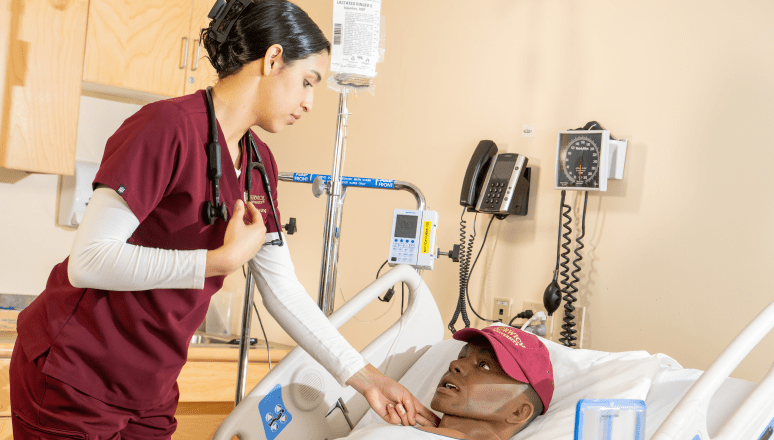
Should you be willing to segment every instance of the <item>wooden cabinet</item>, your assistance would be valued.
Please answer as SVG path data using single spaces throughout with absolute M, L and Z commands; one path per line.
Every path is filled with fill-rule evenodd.
M 162 2 L 147 0 L 90 0 L 89 16 L 83 77 L 84 82 L 104 86 L 131 90 L 161 96 L 180 96 L 214 82 L 215 76 L 209 62 L 204 58 L 206 52 L 199 44 L 199 30 L 209 22 L 206 17 L 212 2 L 208 0 L 167 0 Z
M 209 25 L 210 20 L 207 16 L 215 1 L 209 0 L 193 0 L 193 10 L 190 33 L 193 39 L 193 44 L 190 51 L 192 65 L 185 82 L 186 85 L 185 94 L 189 94 L 214 84 L 217 80 L 217 73 L 207 58 L 207 54 L 206 50 L 200 43 L 200 35 L 201 29 Z
M 88 0 L 26 0 L 22 1 L 0 0 L 0 111 L 0 167 L 31 172 L 72 175 L 74 171 L 76 141 L 80 100 L 81 82 L 88 9 Z

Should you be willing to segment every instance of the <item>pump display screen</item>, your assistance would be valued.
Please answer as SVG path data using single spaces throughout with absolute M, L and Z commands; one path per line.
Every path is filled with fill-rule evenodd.
M 419 218 L 418 216 L 404 215 L 397 215 L 395 229 L 395 237 L 404 238 L 416 238 L 416 230 Z

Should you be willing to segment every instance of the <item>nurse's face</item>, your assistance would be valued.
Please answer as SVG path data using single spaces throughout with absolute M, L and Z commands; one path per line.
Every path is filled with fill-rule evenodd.
M 522 404 L 529 401 L 525 393 L 529 386 L 508 376 L 501 367 L 489 342 L 471 342 L 460 350 L 457 360 L 451 362 L 448 370 L 442 378 L 431 403 L 431 408 L 446 414 L 477 420 L 504 421 Z
M 297 60 L 289 64 L 283 62 L 281 56 L 275 57 L 274 61 L 270 61 L 267 73 L 261 80 L 258 93 L 258 118 L 256 125 L 269 132 L 276 133 L 286 126 L 294 124 L 304 113 L 312 110 L 314 89 L 320 84 L 326 73 L 330 58 L 326 50 L 303 59 Z

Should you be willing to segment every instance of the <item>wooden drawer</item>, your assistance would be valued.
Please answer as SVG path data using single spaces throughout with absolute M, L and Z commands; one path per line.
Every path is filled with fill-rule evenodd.
M 9 372 L 10 358 L 0 358 L 0 417 L 11 417 L 10 402 L 10 391 Z
M 207 362 L 189 361 L 183 368 L 178 379 L 178 384 L 180 391 L 180 402 L 229 402 L 233 405 L 235 399 L 238 363 L 234 362 Z M 269 371 L 268 363 L 248 363 L 248 368 L 246 392 L 250 391 Z
M 11 417 L 0 417 L 0 440 L 9 440 L 13 439 L 12 430 Z

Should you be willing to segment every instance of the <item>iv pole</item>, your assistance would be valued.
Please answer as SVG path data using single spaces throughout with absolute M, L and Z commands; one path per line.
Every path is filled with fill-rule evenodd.
M 327 317 L 333 312 L 333 305 L 335 289 L 336 261 L 337 261 L 340 230 L 342 205 L 345 194 L 341 181 L 341 172 L 346 151 L 347 121 L 349 114 L 347 107 L 347 88 L 343 88 L 340 94 L 339 101 L 335 148 L 327 201 L 326 218 L 324 229 L 323 254 L 321 267 L 318 305 Z
M 340 92 L 336 138 L 332 170 L 327 186 L 328 195 L 319 288 L 318 305 L 326 316 L 330 316 L 334 309 L 335 286 L 343 204 L 347 189 L 342 183 L 341 172 L 346 151 L 347 119 L 350 114 L 347 108 L 347 87 Z M 245 300 L 243 310 L 235 404 L 238 405 L 245 395 L 247 376 L 248 354 L 252 312 L 251 308 L 254 300 L 254 277 L 248 269 L 245 287 Z M 426 205 L 422 192 L 412 183 L 401 181 L 394 181 L 394 188 L 377 188 L 382 189 L 404 190 L 413 194 L 417 202 L 417 210 L 424 210 Z M 288 173 L 280 173 L 279 180 L 294 182 L 293 176 Z M 322 181 L 319 177 L 312 183 L 318 186 L 322 185 Z M 316 188 L 312 190 L 317 195 Z
M 346 146 L 346 139 L 347 119 L 350 114 L 347 108 L 347 88 L 343 88 L 340 93 L 339 102 L 336 140 L 331 178 L 328 195 L 324 233 L 323 252 L 318 305 L 327 317 L 333 312 L 333 303 L 335 288 L 335 277 L 336 273 L 335 262 L 338 252 L 338 242 L 341 218 L 341 205 L 345 194 L 341 182 L 341 174 Z M 245 293 L 245 301 L 243 309 L 237 384 L 235 402 L 237 406 L 244 396 L 247 379 L 247 365 L 252 312 L 251 307 L 254 300 L 254 281 L 252 273 L 248 270 L 246 278 Z

